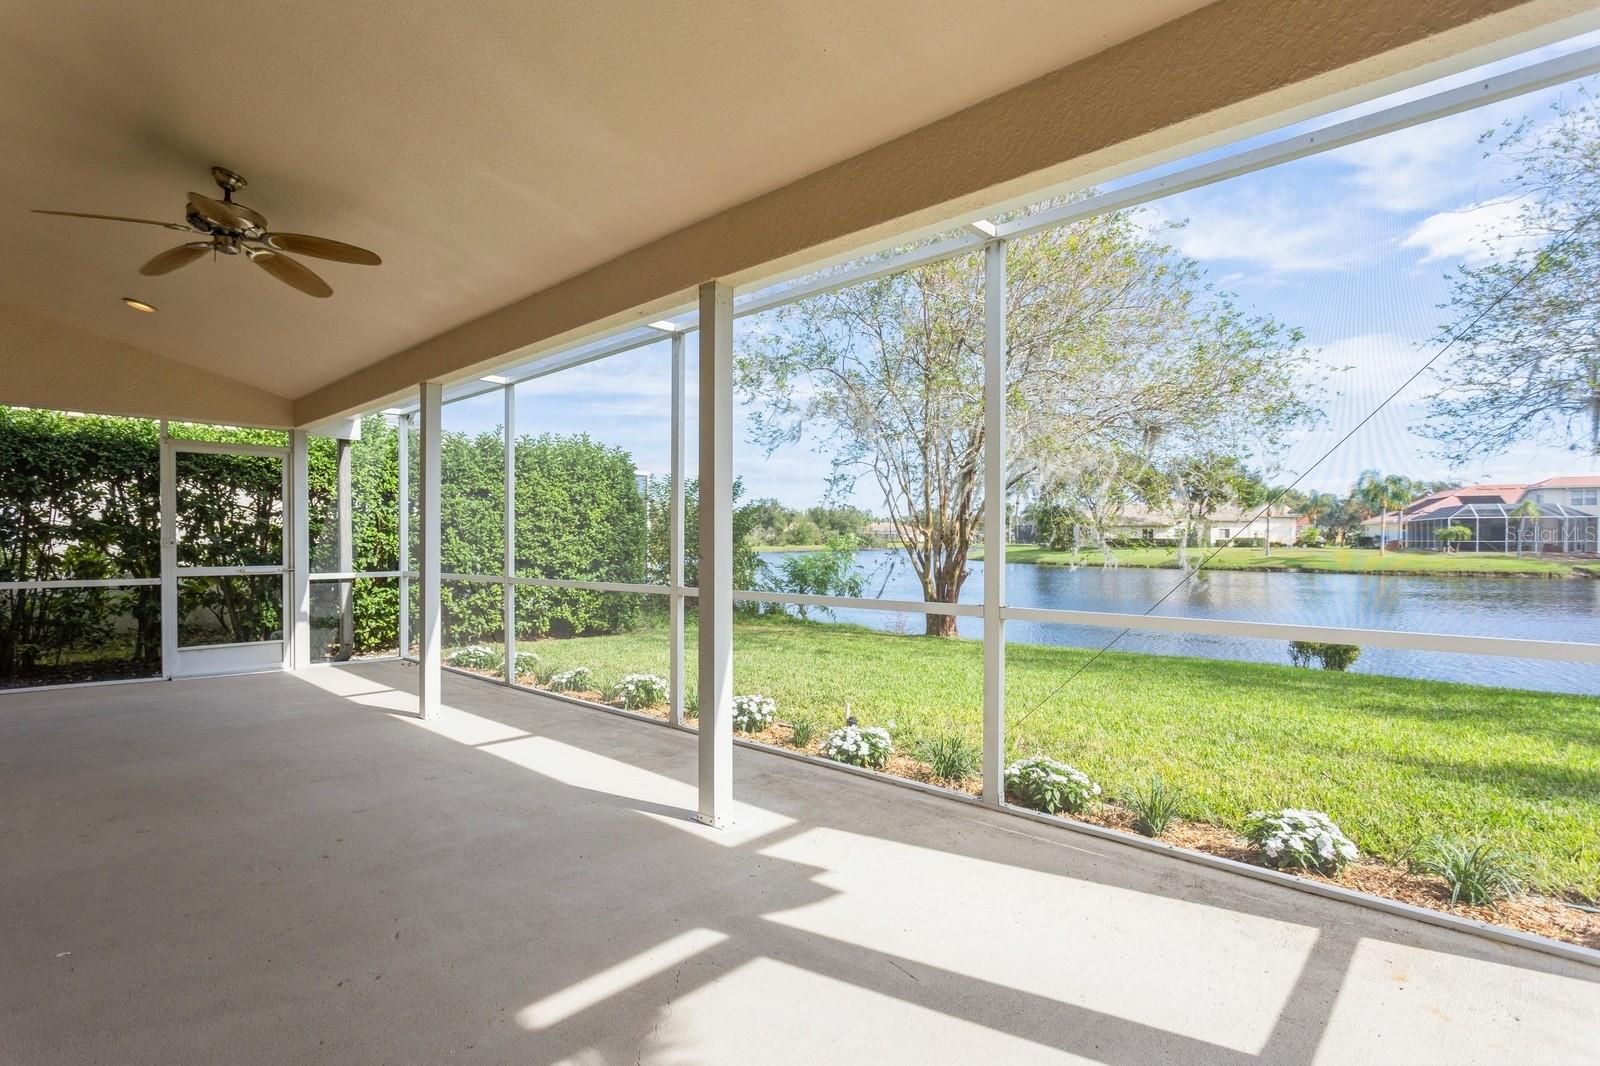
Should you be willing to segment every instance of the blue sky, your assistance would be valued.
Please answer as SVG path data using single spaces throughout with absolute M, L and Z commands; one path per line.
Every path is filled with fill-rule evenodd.
M 1427 421 L 1423 401 L 1434 381 L 1427 375 L 1390 404 L 1343 446 L 1322 456 L 1434 354 L 1450 272 L 1461 262 L 1480 262 L 1490 253 L 1483 235 L 1511 212 L 1504 164 L 1485 158 L 1479 135 L 1504 120 L 1548 117 L 1551 103 L 1575 93 L 1566 85 L 1168 198 L 1140 211 L 1151 226 L 1182 222 L 1166 239 L 1201 264 L 1215 287 L 1233 293 L 1243 307 L 1302 329 L 1312 357 L 1322 423 L 1296 434 L 1285 450 L 1251 457 L 1276 483 L 1287 483 L 1316 463 L 1300 487 L 1343 492 L 1362 470 L 1372 467 L 1426 479 L 1529 481 L 1557 475 L 1600 473 L 1600 463 L 1582 454 L 1530 446 L 1453 470 L 1435 454 L 1434 442 L 1416 432 Z M 641 471 L 662 474 L 669 467 L 667 341 L 517 386 L 518 432 L 583 433 L 631 451 Z M 819 501 L 830 462 L 808 441 L 765 455 L 741 436 L 734 463 L 751 496 L 772 496 L 793 507 Z M 501 424 L 501 399 L 493 395 L 446 405 L 445 429 L 477 431 Z M 1491 67 L 1502 69 L 1600 43 L 1598 33 Z M 1291 128 L 1310 129 L 1405 98 L 1397 95 Z M 868 478 L 854 495 L 858 505 L 882 513 L 882 500 Z M 1484 74 L 1477 70 L 1403 94 L 1413 98 Z M 688 462 L 694 462 L 693 421 Z

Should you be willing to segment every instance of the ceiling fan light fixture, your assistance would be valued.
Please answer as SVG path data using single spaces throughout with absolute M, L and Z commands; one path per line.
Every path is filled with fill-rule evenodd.
M 212 176 L 224 194 L 221 201 L 191 191 L 183 223 L 110 215 L 36 208 L 36 213 L 88 219 L 152 225 L 199 236 L 156 255 L 138 269 L 145 276 L 167 275 L 202 258 L 208 251 L 214 255 L 243 256 L 279 281 L 314 298 L 327 298 L 334 292 L 327 282 L 290 254 L 348 264 L 374 266 L 382 264 L 382 257 L 368 249 L 311 234 L 270 232 L 266 217 L 233 199 L 233 193 L 247 186 L 245 179 L 224 167 L 212 167 Z M 147 313 L 156 312 L 155 306 L 127 296 L 123 300 L 130 308 Z

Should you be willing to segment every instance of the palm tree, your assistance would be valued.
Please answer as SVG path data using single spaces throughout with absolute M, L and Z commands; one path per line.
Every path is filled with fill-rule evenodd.
M 1387 516 L 1392 506 L 1404 506 L 1416 495 L 1416 485 L 1409 479 L 1400 475 L 1382 475 L 1377 469 L 1370 469 L 1362 472 L 1358 478 L 1353 494 L 1370 512 L 1380 517 L 1380 555 L 1386 550 L 1387 536 Z
M 1307 495 L 1299 509 L 1302 515 L 1313 525 L 1320 525 L 1322 521 L 1337 509 L 1339 501 L 1334 494 L 1314 491 Z
M 1460 525 L 1451 525 L 1433 531 L 1435 538 L 1443 545 L 1445 553 L 1454 553 L 1458 544 L 1473 538 L 1473 529 Z
M 1519 519 L 1518 530 L 1517 555 L 1522 556 L 1525 539 L 1526 521 L 1531 518 L 1536 521 L 1542 516 L 1542 512 L 1535 500 L 1530 497 L 1522 501 L 1510 512 L 1510 516 Z

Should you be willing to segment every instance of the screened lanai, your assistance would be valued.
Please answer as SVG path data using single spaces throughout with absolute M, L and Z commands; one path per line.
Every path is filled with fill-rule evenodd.
M 0 968 L 0 1042 L 26 1061 L 959 1062 L 1359 1062 L 1377 1047 L 1411 1059 L 1585 1061 L 1600 1000 L 1600 798 L 1583 784 L 1600 771 L 1600 517 L 1570 506 L 1471 505 L 1400 523 L 1400 545 L 1352 547 L 1363 521 L 1393 513 L 1381 475 L 1444 484 L 1443 449 L 1475 425 L 1465 360 L 1510 358 L 1470 313 L 1436 332 L 1440 308 L 1490 285 L 1489 312 L 1530 284 L 1503 197 L 1520 151 L 1582 142 L 1600 62 L 1600 12 L 1541 3 L 1469 5 L 1423 18 L 1376 3 L 1317 14 L 1221 0 L 1126 9 L 1026 4 L 1012 13 L 1015 47 L 974 65 L 969 45 L 994 27 L 966 9 L 759 12 L 629 13 L 514 14 L 487 4 L 387 20 L 305 12 L 326 49 L 301 49 L 306 22 L 266 11 L 255 35 L 272 95 L 214 73 L 215 101 L 173 73 L 171 91 L 211 119 L 250 112 L 282 149 L 229 163 L 251 178 L 219 202 L 349 240 L 321 298 L 271 266 L 307 234 L 237 238 L 236 254 L 149 227 L 102 246 L 59 238 L 76 196 L 132 216 L 193 168 L 207 122 L 136 140 L 125 205 L 65 163 L 9 192 L 58 215 L 3 223 L 17 303 L 0 316 L 0 859 L 16 964 Z M 13 95 L 64 111 L 121 94 L 65 75 L 70 54 L 177 59 L 177 42 L 123 16 L 64 15 Z M 1497 485 L 1585 473 L 1556 420 L 1474 462 Z M 1159 512 L 1189 534 L 1159 545 L 1118 516 Z M 1251 510 L 1283 516 L 1296 535 L 1250 543 Z M 34 277 L 87 304 L 116 288 L 117 315 L 75 311 Z M 1535 131 L 1497 154 L 1479 140 L 1486 128 Z M 122 270 L 156 252 L 193 263 L 173 272 Z
M 1478 503 L 1430 511 L 1425 516 L 1411 517 L 1404 521 L 1403 540 L 1406 547 L 1427 550 L 1514 552 L 1518 551 L 1592 555 L 1600 552 L 1600 516 L 1588 511 L 1562 504 L 1537 505 L 1520 511 L 1516 505 Z M 1469 536 L 1459 540 L 1449 535 L 1442 537 L 1439 531 L 1458 526 L 1469 531 Z

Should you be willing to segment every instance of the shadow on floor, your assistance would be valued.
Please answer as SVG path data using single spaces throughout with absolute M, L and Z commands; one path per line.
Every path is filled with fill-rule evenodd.
M 87 1049 L 129 1063 L 260 1052 L 259 1061 L 776 1062 L 1325 1062 L 1366 1057 L 1374 1045 L 1424 1061 L 1457 1044 L 1466 1062 L 1503 1039 L 1547 1062 L 1590 1054 L 1580 1032 L 1600 1007 L 1600 974 L 1568 962 L 754 751 L 736 751 L 737 820 L 727 831 L 695 824 L 693 736 L 465 678 L 446 678 L 446 713 L 436 722 L 408 718 L 415 673 L 394 663 L 159 686 L 54 713 L 41 706 L 0 724 L 0 857 L 27 874 L 0 899 L 20 912 L 26 961 L 0 987 L 20 1009 L 0 1025 L 44 1063 Z M 64 977 L 50 946 L 87 939 L 83 977 Z

